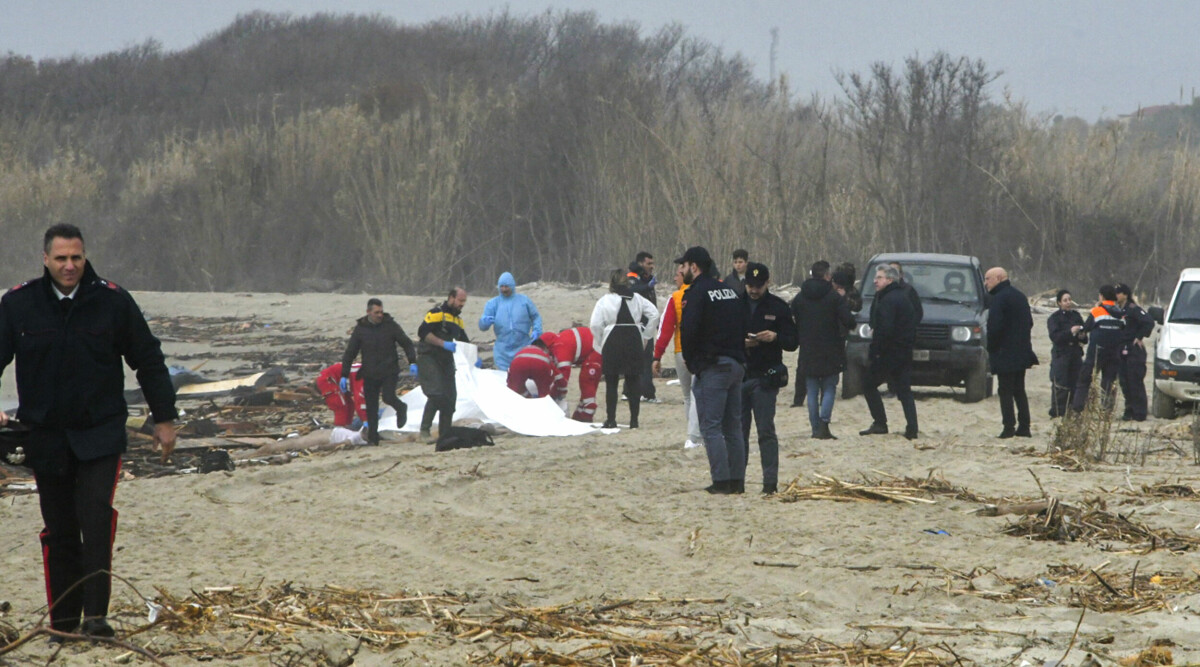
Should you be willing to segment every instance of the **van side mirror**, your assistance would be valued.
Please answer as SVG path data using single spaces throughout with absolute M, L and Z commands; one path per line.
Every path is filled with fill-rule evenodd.
M 1164 311 L 1162 307 L 1154 306 L 1149 308 L 1147 312 L 1150 316 L 1157 324 L 1162 325 L 1164 321 Z

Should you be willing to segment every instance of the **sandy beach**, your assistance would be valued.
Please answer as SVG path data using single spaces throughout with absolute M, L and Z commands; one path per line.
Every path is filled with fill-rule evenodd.
M 948 495 L 926 496 L 914 503 L 763 498 L 756 438 L 752 435 L 746 495 L 710 497 L 704 451 L 683 449 L 686 434 L 679 388 L 657 379 L 660 404 L 642 405 L 641 429 L 568 438 L 497 437 L 496 447 L 435 454 L 430 445 L 404 440 L 298 459 L 286 466 L 244 465 L 232 472 L 128 480 L 117 488 L 120 515 L 114 570 L 145 596 L 160 588 L 178 597 L 207 588 L 290 583 L 392 592 L 452 592 L 470 596 L 481 615 L 503 604 L 537 607 L 584 601 L 660 598 L 676 601 L 673 608 L 713 612 L 738 627 L 712 633 L 736 653 L 816 637 L 838 645 L 945 646 L 964 661 L 984 665 L 1044 665 L 1069 653 L 1063 664 L 1080 665 L 1088 653 L 1107 666 L 1167 639 L 1176 664 L 1200 660 L 1200 588 L 1196 554 L 1135 548 L 1118 541 L 1045 541 L 1007 535 L 1002 530 L 1021 517 L 973 514 L 985 504 Z M 1034 438 L 1001 440 L 997 398 L 965 405 L 952 389 L 918 389 L 921 439 L 856 435 L 870 423 L 862 397 L 837 402 L 832 429 L 838 441 L 810 440 L 806 408 L 790 408 L 792 387 L 782 390 L 776 423 L 780 439 L 780 483 L 807 487 L 822 483 L 818 475 L 845 481 L 940 478 L 985 499 L 1037 499 L 1047 495 L 1073 505 L 1101 499 L 1107 511 L 1191 538 L 1200 538 L 1200 499 L 1149 495 L 1142 487 L 1165 482 L 1200 488 L 1191 442 L 1153 435 L 1179 432 L 1193 417 L 1131 424 L 1116 440 L 1141 453 L 1076 471 L 1047 455 L 1056 424 L 1047 418 L 1049 345 L 1042 313 L 1035 314 L 1034 345 L 1042 364 L 1028 372 Z M 287 335 L 335 348 L 365 307 L 365 295 L 136 293 L 149 318 L 182 316 L 251 318 Z M 18 495 L 0 500 L 0 600 L 12 603 L 0 619 L 23 632 L 37 624 L 44 609 L 37 495 Z M 1062 564 L 1143 580 L 1177 573 L 1193 582 L 1190 588 L 1141 613 L 1083 610 L 1076 593 L 1098 589 L 1096 578 L 1070 584 L 1054 579 Z M 354 657 L 355 664 L 455 665 L 529 648 L 497 638 L 469 642 L 437 632 L 382 651 L 366 646 Z M 540 308 L 548 331 L 587 322 L 601 287 L 521 286 Z M 245 346 L 225 345 L 201 370 L 217 380 L 244 368 L 235 353 L 255 350 L 265 357 L 303 345 L 271 346 L 266 329 Z M 386 308 L 410 333 L 439 296 L 382 296 Z M 114 582 L 114 618 L 124 630 L 145 622 L 144 604 L 129 584 Z M 72 643 L 57 654 L 57 664 L 109 664 L 126 650 Z M 13 664 L 44 663 L 51 651 L 42 637 L 0 658 Z M 206 345 L 166 341 L 167 362 L 195 366 Z M 174 646 L 170 631 L 160 626 L 132 639 L 154 652 Z M 491 341 L 474 326 L 489 295 L 472 293 L 464 314 L 473 339 Z M 222 643 L 252 642 L 253 631 L 220 635 Z M 261 654 L 240 659 L 239 664 L 286 664 Z M 898 402 L 886 401 L 893 425 L 903 423 Z M 1021 589 L 1016 581 L 1042 581 L 1043 591 Z M 174 653 L 163 661 L 182 665 L 196 658 Z M 11 369 L 4 376 L 4 398 L 12 399 Z

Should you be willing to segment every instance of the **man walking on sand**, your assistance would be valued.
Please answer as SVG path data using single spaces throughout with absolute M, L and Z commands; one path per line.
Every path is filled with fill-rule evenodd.
M 420 386 L 427 399 L 420 427 L 420 436 L 427 442 L 433 442 L 431 431 L 434 416 L 439 414 L 439 436 L 448 433 L 453 421 L 457 398 L 454 354 L 456 350 L 456 342 L 469 342 L 461 314 L 467 300 L 467 290 L 456 286 L 449 293 L 446 301 L 427 312 L 418 330 L 418 366 Z M 481 363 L 477 358 L 475 366 L 480 367 Z
M 113 638 L 116 633 L 106 620 L 111 593 L 112 554 L 118 515 L 112 504 L 127 442 L 123 363 L 134 369 L 154 419 L 154 438 L 165 463 L 175 447 L 175 394 L 160 346 L 131 295 L 116 284 L 100 278 L 86 257 L 82 232 L 71 224 L 51 226 L 44 235 L 43 275 L 11 289 L 0 301 L 0 374 L 15 357 L 20 422 L 31 429 L 26 463 L 33 469 L 44 525 L 41 537 L 51 629 L 63 633 L 80 633 L 97 638 Z M 0 426 L 6 426 L 11 418 L 0 410 Z M 10 584 L 18 573 L 5 572 Z
M 342 359 L 339 387 L 343 394 L 350 394 L 350 377 L 353 361 L 361 352 L 362 362 L 358 374 L 363 381 L 364 400 L 368 424 L 367 445 L 378 445 L 380 441 L 378 427 L 380 398 L 395 410 L 398 428 L 406 423 L 407 410 L 405 404 L 395 395 L 400 369 L 396 345 L 403 347 L 409 363 L 410 374 L 415 376 L 417 355 L 414 345 L 401 326 L 389 314 L 384 312 L 381 299 L 372 298 L 367 301 L 367 314 L 356 322 Z
M 987 325 L 987 347 L 991 371 L 998 377 L 998 390 L 1002 421 L 1002 431 L 998 438 L 1031 437 L 1030 410 L 1025 387 L 1026 370 L 1038 362 L 1031 343 L 1032 317 L 1027 297 L 1010 283 L 1006 270 L 1001 267 L 993 267 L 984 274 L 984 285 L 992 296 Z
M 884 382 L 890 382 L 897 397 L 901 403 L 906 420 L 905 438 L 912 440 L 918 437 L 917 411 L 911 388 L 912 353 L 916 335 L 917 317 L 910 298 L 899 282 L 899 271 L 893 266 L 882 265 L 877 268 L 874 279 L 876 294 L 871 306 L 869 321 L 872 333 L 869 351 L 869 366 L 862 391 L 874 422 L 859 435 L 888 434 L 887 416 L 878 387 Z

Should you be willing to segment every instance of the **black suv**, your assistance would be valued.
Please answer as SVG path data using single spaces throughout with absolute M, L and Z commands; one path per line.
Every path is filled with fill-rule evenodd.
M 973 256 L 925 253 L 887 253 L 874 256 L 869 261 L 861 284 L 863 303 L 847 345 L 847 367 L 843 377 L 843 398 L 860 395 L 867 371 L 870 337 L 869 314 L 875 291 L 873 280 L 878 267 L 897 261 L 902 267 L 905 281 L 915 288 L 921 299 L 924 316 L 918 324 L 913 356 L 912 379 L 914 386 L 948 386 L 966 388 L 961 398 L 966 402 L 979 402 L 992 394 L 992 379 L 989 371 L 986 338 L 987 309 L 990 298 L 984 287 L 980 261 Z

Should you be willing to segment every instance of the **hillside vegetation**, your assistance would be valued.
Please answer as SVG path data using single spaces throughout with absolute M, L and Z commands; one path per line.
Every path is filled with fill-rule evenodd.
M 185 51 L 167 53 L 152 43 L 97 57 L 35 62 L 13 54 L 0 61 L 0 277 L 10 283 L 33 274 L 41 231 L 55 221 L 81 225 L 99 271 L 133 288 L 164 290 L 257 290 L 348 289 L 382 292 L 439 292 L 454 282 L 482 288 L 508 269 L 520 280 L 595 281 L 645 248 L 664 259 L 697 242 L 724 256 L 744 246 L 783 282 L 799 277 L 814 259 L 861 261 L 884 249 L 965 253 L 1008 267 L 1023 284 L 1047 288 L 1066 283 L 1087 301 L 1100 281 L 1123 280 L 1151 297 L 1171 286 L 1181 266 L 1200 264 L 1200 156 L 1192 139 L 1195 104 L 1144 129 L 1140 120 L 1096 124 L 1033 114 L 1017 101 L 997 98 L 992 86 L 1000 73 L 977 59 L 943 53 L 839 75 L 844 94 L 833 100 L 809 98 L 780 81 L 756 80 L 748 63 L 670 26 L 650 33 L 633 24 L 602 24 L 593 14 L 566 12 L 524 17 L 505 13 L 405 27 L 381 17 L 246 15 Z

